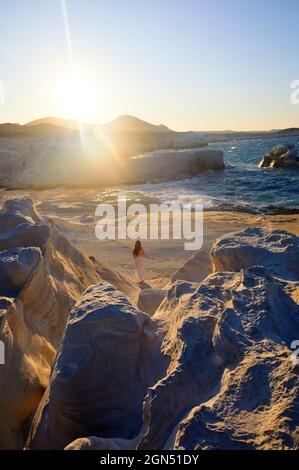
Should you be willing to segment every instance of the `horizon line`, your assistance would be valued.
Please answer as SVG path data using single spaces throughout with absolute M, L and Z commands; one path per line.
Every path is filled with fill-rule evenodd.
M 252 133 L 259 132 L 263 133 L 272 132 L 276 132 L 291 129 L 299 129 L 299 124 L 298 127 L 292 125 L 273 129 L 223 129 L 215 130 L 217 129 L 197 130 L 193 129 L 179 130 L 175 130 L 169 127 L 163 123 L 156 124 L 134 115 L 126 114 L 120 114 L 111 120 L 103 122 L 92 122 L 80 121 L 76 119 L 66 117 L 54 116 L 43 116 L 35 118 L 29 121 L 23 122 L 14 122 L 8 121 L 0 122 L 0 125 L 4 125 L 6 124 L 24 126 L 28 125 L 33 122 L 45 119 L 55 119 L 63 121 L 67 121 L 80 124 L 87 125 L 101 126 L 107 124 L 109 124 L 118 119 L 122 117 L 128 117 L 136 119 L 144 122 L 147 124 L 155 126 L 159 126 L 163 125 L 169 129 L 169 131 L 178 132 L 185 132 L 208 133 L 239 133 L 237 132 Z M 55 126 L 55 124 L 47 124 L 50 125 Z

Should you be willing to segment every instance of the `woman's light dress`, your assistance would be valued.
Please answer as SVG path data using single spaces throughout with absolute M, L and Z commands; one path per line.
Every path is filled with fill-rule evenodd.
M 144 256 L 143 254 L 135 258 L 134 259 L 135 266 L 135 270 L 136 278 L 137 282 L 143 282 L 144 280 Z

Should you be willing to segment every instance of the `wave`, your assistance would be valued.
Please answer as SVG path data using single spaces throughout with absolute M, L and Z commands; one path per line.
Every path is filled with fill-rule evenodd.
M 196 204 L 202 204 L 205 210 L 231 211 L 244 212 L 255 214 L 291 215 L 299 213 L 299 172 L 295 171 L 262 169 L 258 168 L 258 164 L 261 159 L 270 149 L 284 141 L 283 137 L 272 139 L 254 139 L 211 144 L 209 147 L 224 151 L 225 170 L 217 173 L 208 171 L 188 179 L 172 181 L 160 184 L 146 184 L 126 188 L 130 193 L 137 192 L 144 197 L 149 197 L 165 203 Z M 298 137 L 287 137 L 287 142 L 298 145 Z

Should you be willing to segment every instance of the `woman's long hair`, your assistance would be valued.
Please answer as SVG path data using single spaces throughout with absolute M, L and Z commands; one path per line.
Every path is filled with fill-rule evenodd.
M 134 245 L 133 252 L 133 256 L 136 257 L 138 256 L 142 248 L 140 240 L 136 240 Z

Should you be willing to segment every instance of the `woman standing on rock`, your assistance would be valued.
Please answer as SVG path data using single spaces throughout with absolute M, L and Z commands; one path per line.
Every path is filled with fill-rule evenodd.
M 141 244 L 140 240 L 136 240 L 133 250 L 133 256 L 134 260 L 135 268 L 137 283 L 140 285 L 144 284 L 144 251 Z

